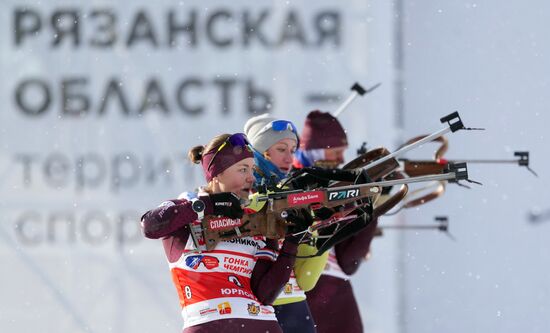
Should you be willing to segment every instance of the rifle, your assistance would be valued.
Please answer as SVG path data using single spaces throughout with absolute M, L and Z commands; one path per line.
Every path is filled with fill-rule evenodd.
M 396 173 L 400 169 L 406 174 L 411 177 L 442 173 L 449 164 L 467 161 L 447 161 L 442 165 L 426 167 L 422 168 L 421 172 L 417 169 L 419 165 L 409 165 L 403 160 L 397 160 L 396 157 L 419 146 L 431 141 L 438 141 L 442 143 L 440 148 L 436 152 L 435 156 L 436 160 L 440 159 L 447 150 L 448 146 L 448 142 L 444 135 L 449 132 L 455 132 L 459 130 L 484 130 L 480 128 L 468 128 L 464 126 L 459 114 L 456 111 L 440 119 L 441 123 L 447 123 L 447 127 L 428 135 L 424 135 L 413 138 L 397 149 L 395 152 L 391 153 L 384 148 L 380 148 L 364 153 L 365 142 L 358 151 L 361 155 L 346 165 L 345 164 L 344 169 L 364 169 L 370 177 L 374 179 L 389 177 L 403 177 L 403 173 Z M 387 201 L 375 213 L 376 217 L 385 214 L 400 202 L 408 197 L 415 196 L 431 187 L 426 187 L 419 190 L 409 192 L 408 187 L 404 185 Z M 430 201 L 442 195 L 445 189 L 445 181 L 433 182 L 431 186 L 435 186 L 434 190 L 417 198 L 410 200 L 405 204 L 400 207 L 400 209 L 413 207 Z M 521 157 L 520 165 L 528 165 L 528 152 L 525 160 L 525 152 L 521 152 Z M 464 180 L 473 183 L 480 184 L 480 183 L 467 179 Z M 456 182 L 459 185 L 467 187 L 466 185 Z
M 381 193 L 383 187 L 412 183 L 439 180 L 457 180 L 467 179 L 468 175 L 466 164 L 449 165 L 449 172 L 439 175 L 433 175 L 391 180 L 362 184 L 304 190 L 300 189 L 292 190 L 284 190 L 256 196 L 252 199 L 261 202 L 265 202 L 264 206 L 257 212 L 246 214 L 240 219 L 232 219 L 225 217 L 205 216 L 202 221 L 202 228 L 207 250 L 213 249 L 219 241 L 232 239 L 247 236 L 263 236 L 274 239 L 284 238 L 286 234 L 287 219 L 301 209 L 316 210 L 322 207 L 331 208 L 340 207 L 340 214 L 337 219 L 333 219 L 329 221 L 319 221 L 327 225 L 340 222 L 339 219 L 351 220 L 345 216 L 359 206 L 358 201 L 376 196 Z
M 301 209 L 318 209 L 322 207 L 332 208 L 352 204 L 357 201 L 377 195 L 381 192 L 380 186 L 373 184 L 362 184 L 332 188 L 321 188 L 313 190 L 286 190 L 255 196 L 253 200 L 265 203 L 260 211 L 244 215 L 242 219 L 233 219 L 225 217 L 205 216 L 202 221 L 202 227 L 207 249 L 211 251 L 219 241 L 241 237 L 262 235 L 268 238 L 277 239 L 284 238 L 286 234 L 287 219 Z
M 379 148 L 363 153 L 363 148 L 365 142 L 358 151 L 361 155 L 344 166 L 343 169 L 350 170 L 365 170 L 371 179 L 383 179 L 387 177 L 394 178 L 405 178 L 403 173 L 397 172 L 401 165 L 396 157 L 419 146 L 431 141 L 439 141 L 443 142 L 441 148 L 437 151 L 436 156 L 439 156 L 445 153 L 447 149 L 447 141 L 443 134 L 450 132 L 455 132 L 459 130 L 482 130 L 478 128 L 467 128 L 464 125 L 457 111 L 445 116 L 440 119 L 440 123 L 446 123 L 447 127 L 428 135 L 420 136 L 410 140 L 393 153 L 384 148 Z M 409 189 L 407 185 L 403 184 L 399 190 L 381 205 L 375 208 L 374 215 L 380 216 L 385 214 L 403 200 L 409 193 Z M 445 182 L 440 180 L 436 190 L 410 202 L 407 208 L 419 205 L 434 199 L 443 194 Z M 443 172 L 449 164 L 432 171 L 413 176 L 423 176 L 431 174 L 437 174 Z M 342 185 L 342 182 L 334 182 L 333 185 Z M 465 180 L 469 182 L 477 183 L 466 178 Z M 413 194 L 417 194 L 416 190 Z
M 399 159 L 398 161 L 401 165 L 400 169 L 409 176 L 418 176 L 440 172 L 445 169 L 447 163 L 457 163 L 461 162 L 465 163 L 486 164 L 515 164 L 526 167 L 532 173 L 538 177 L 535 171 L 529 167 L 529 151 L 515 151 L 513 155 L 519 158 L 515 159 L 464 159 L 448 160 L 442 157 L 447 152 L 448 144 L 448 140 L 443 136 L 435 140 L 441 143 L 440 147 L 436 151 L 433 160 L 419 160 Z M 438 182 L 430 185 L 410 192 L 404 199 L 404 204 L 398 209 L 411 208 L 429 202 L 444 194 L 446 182 Z M 420 138 L 424 138 L 426 136 L 419 136 L 408 141 L 405 145 L 409 142 L 414 142 Z M 458 185 L 469 188 L 468 186 L 458 183 Z
M 470 164 L 516 164 L 519 166 L 524 166 L 533 174 L 538 177 L 535 171 L 529 167 L 529 151 L 515 151 L 513 155 L 519 158 L 515 159 L 460 159 L 448 160 L 442 157 L 448 151 L 448 140 L 443 136 L 431 141 L 437 141 L 441 143 L 439 148 L 435 152 L 433 160 L 419 160 L 399 159 L 401 167 L 406 174 L 410 176 L 416 176 L 428 174 L 438 173 L 442 171 L 447 163 L 457 163 L 462 162 Z M 410 140 L 405 143 L 404 146 L 417 141 L 428 136 L 426 135 L 421 135 Z

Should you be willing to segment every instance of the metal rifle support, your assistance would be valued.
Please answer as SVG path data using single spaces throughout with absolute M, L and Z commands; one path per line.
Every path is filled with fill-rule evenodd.
M 362 96 L 373 91 L 381 85 L 381 83 L 377 83 L 377 84 L 367 89 L 364 89 L 358 82 L 354 83 L 350 89 L 352 92 L 348 97 L 333 114 L 334 117 L 338 117 L 353 101 L 354 100 L 359 96 Z

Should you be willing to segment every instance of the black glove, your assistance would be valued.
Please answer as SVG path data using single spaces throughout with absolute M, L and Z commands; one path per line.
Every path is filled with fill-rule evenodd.
M 367 227 L 372 221 L 372 217 L 365 209 L 359 208 L 351 214 L 358 214 L 356 219 L 348 223 L 336 231 L 336 224 L 319 230 L 319 235 L 326 236 L 332 236 L 328 238 L 318 238 L 316 244 L 318 251 L 321 254 L 337 244 L 355 235 Z
M 238 218 L 242 218 L 244 211 L 241 205 L 241 201 L 239 197 L 233 193 L 229 192 L 222 192 L 199 197 L 205 204 L 205 215 L 214 215 L 223 216 L 235 219 Z
M 321 220 L 325 220 L 330 218 L 330 217 L 336 213 L 335 210 L 330 208 L 326 207 L 323 206 L 316 210 L 314 210 L 314 212 L 315 216 Z
M 313 218 L 307 209 L 303 208 L 299 210 L 289 210 L 288 213 L 289 214 L 286 220 L 293 224 L 288 225 L 287 230 L 287 239 L 293 240 L 297 242 L 301 239 L 303 235 L 301 234 L 294 236 L 291 235 L 294 234 L 299 233 L 308 229 L 313 223 Z

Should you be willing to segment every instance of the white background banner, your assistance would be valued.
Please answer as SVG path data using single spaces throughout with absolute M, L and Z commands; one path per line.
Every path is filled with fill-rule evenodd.
M 1 154 L 0 255 L 4 267 L 0 295 L 0 330 L 7 332 L 179 332 L 181 323 L 176 292 L 172 285 L 160 243 L 142 238 L 139 228 L 139 215 L 161 202 L 203 183 L 201 169 L 186 160 L 186 152 L 194 145 L 207 143 L 210 138 L 223 132 L 240 132 L 247 118 L 267 111 L 295 122 L 300 129 L 310 109 L 333 110 L 348 96 L 350 86 L 357 80 L 366 87 L 381 81 L 384 85 L 371 95 L 355 102 L 340 118 L 350 137 L 349 159 L 363 141 L 378 145 L 394 144 L 392 73 L 392 5 L 360 1 L 338 4 L 327 1 L 274 1 L 270 2 L 240 1 L 155 1 L 110 2 L 106 1 L 1 1 L 0 6 L 0 70 L 3 75 L 0 85 Z M 367 312 L 368 302 L 361 301 L 362 311 Z M 378 327 L 393 326 L 373 323 Z
M 268 1 L 131 1 L 0 1 L 0 175 L 0 257 L 3 267 L 0 288 L 0 332 L 177 332 L 182 328 L 178 302 L 160 242 L 142 238 L 139 228 L 140 215 L 161 202 L 204 183 L 201 169 L 186 160 L 187 150 L 223 132 L 240 132 L 249 117 L 266 111 L 295 122 L 300 130 L 309 110 L 334 111 L 347 96 L 355 80 L 367 87 L 381 81 L 383 85 L 368 97 L 358 99 L 340 118 L 350 141 L 348 161 L 364 140 L 370 148 L 381 146 L 395 148 L 399 141 L 440 129 L 439 118 L 457 109 L 467 126 L 487 128 L 485 132 L 449 134 L 450 148 L 445 158 L 511 159 L 516 150 L 530 150 L 537 179 L 523 168 L 510 165 L 469 165 L 470 177 L 485 184 L 471 190 L 449 185 L 445 195 L 432 203 L 380 221 L 429 224 L 435 215 L 447 215 L 456 243 L 438 232 L 386 232 L 372 243 L 372 259 L 352 278 L 366 332 L 546 332 L 549 324 L 548 218 L 550 214 L 544 165 L 548 165 L 549 45 L 547 35 L 550 6 L 547 2 L 457 1 Z M 406 157 L 427 159 L 435 147 L 428 145 Z

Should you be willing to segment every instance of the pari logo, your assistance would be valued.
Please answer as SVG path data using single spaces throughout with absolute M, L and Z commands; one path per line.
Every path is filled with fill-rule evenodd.
M 247 306 L 248 313 L 251 315 L 256 316 L 260 313 L 260 306 L 254 303 L 248 303 Z
M 221 217 L 219 218 L 215 218 L 208 221 L 208 225 L 210 230 L 214 231 L 222 229 L 230 228 L 239 227 L 243 224 L 241 219 L 233 219 L 225 217 Z
M 360 189 L 349 189 L 351 190 L 346 190 L 338 191 L 328 192 L 328 200 L 330 201 L 341 200 L 351 198 L 359 197 L 360 193 Z
M 231 306 L 229 302 L 225 302 L 218 304 L 217 309 L 218 307 L 218 313 L 221 315 L 231 314 L 232 311 Z

